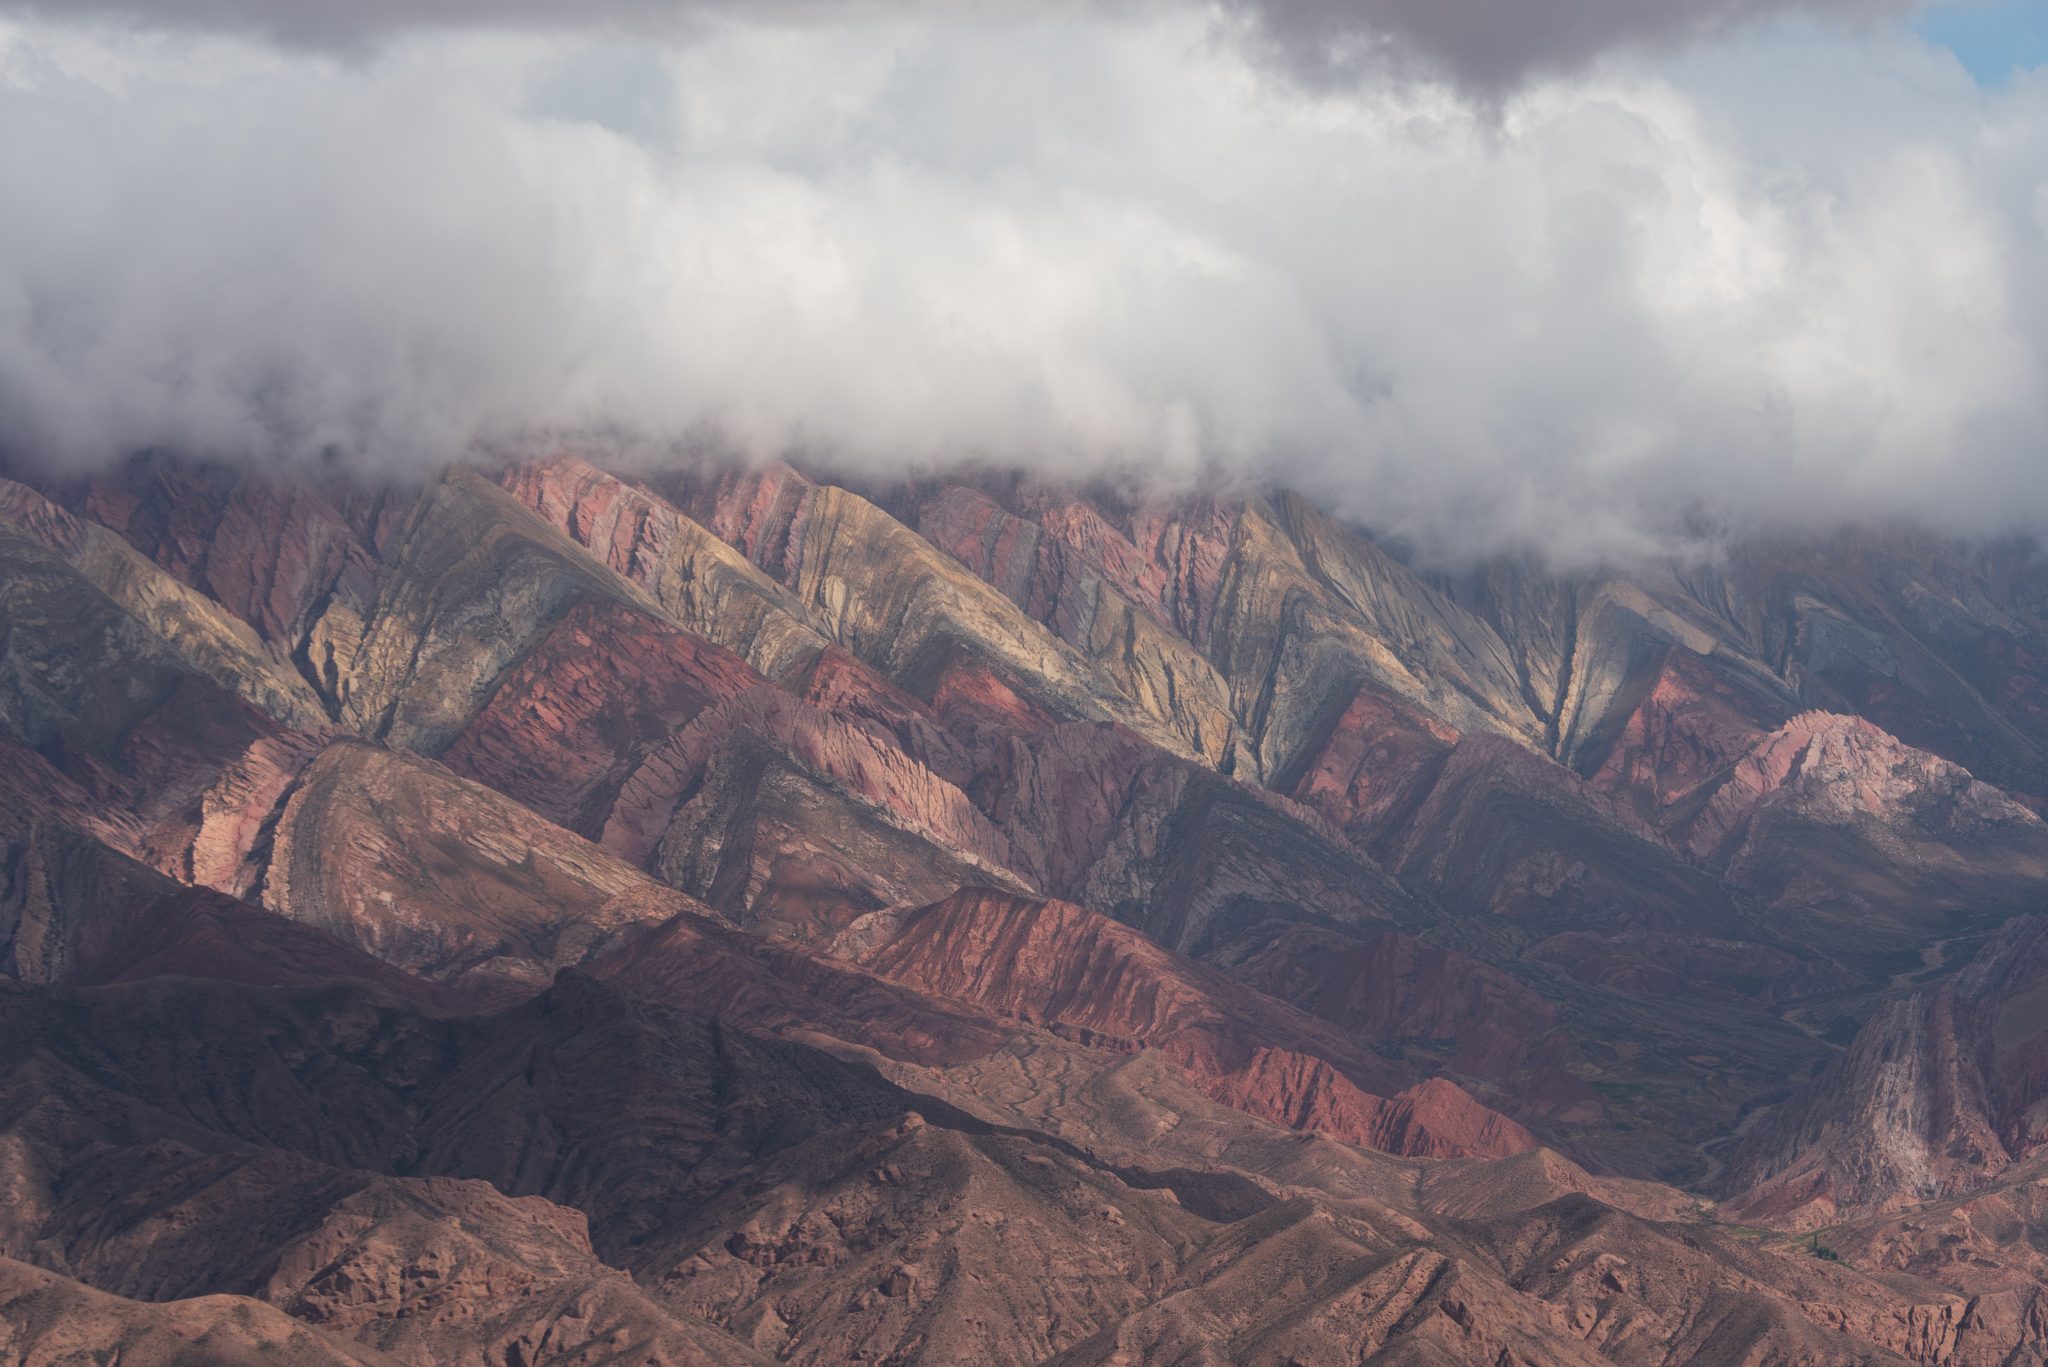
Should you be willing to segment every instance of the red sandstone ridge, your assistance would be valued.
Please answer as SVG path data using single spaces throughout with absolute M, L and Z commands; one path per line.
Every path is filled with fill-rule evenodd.
M 574 607 L 500 681 L 490 700 L 439 757 L 452 769 L 515 797 L 555 823 L 592 837 L 602 829 L 619 791 L 643 757 L 708 707 L 742 693 L 761 681 L 757 673 L 733 653 L 652 619 L 619 611 L 610 603 L 588 599 Z
M 913 759 L 873 726 L 844 720 L 765 684 L 718 704 L 647 752 L 623 781 L 602 826 L 601 843 L 614 854 L 717 907 L 741 923 L 804 939 L 831 935 L 855 917 L 882 906 L 927 900 L 968 882 L 1017 889 L 1026 885 L 1008 869 L 1009 844 L 966 794 Z
M 1231 513 L 1208 501 L 1142 504 L 1116 516 L 1058 489 L 1026 483 L 1008 492 L 1017 516 L 984 491 L 959 485 L 947 486 L 922 502 L 915 518 L 918 531 L 999 589 L 1033 616 L 1070 634 L 1093 612 L 1105 586 L 1200 648 L 1207 642 L 1231 538 Z
M 1387 1153 L 1431 1159 L 1499 1158 L 1536 1149 L 1537 1141 L 1522 1126 L 1483 1106 L 1456 1085 L 1440 1078 L 1418 1084 L 1386 1099 L 1362 1092 L 1322 1060 L 1289 1051 L 1259 1048 L 1239 1071 L 1201 1080 L 1205 1091 L 1217 1100 L 1248 1113 Z M 1167 1048 L 1168 1056 L 1198 1070 L 1206 1060 Z
M 848 932 L 846 947 L 866 967 L 926 992 L 973 1002 L 1012 1017 L 1073 1034 L 1085 1041 L 1155 1048 L 1191 1073 L 1208 1094 L 1240 1110 L 1389 1152 L 1433 1157 L 1506 1155 L 1535 1146 L 1523 1127 L 1483 1107 L 1454 1085 L 1439 1079 L 1401 1091 L 1391 1101 L 1366 1089 L 1401 1087 L 1400 1074 L 1312 1019 L 1199 965 L 1174 956 L 1125 927 L 1069 904 L 984 892 L 965 892 L 914 912 L 880 914 Z
M 1458 732 L 1392 699 L 1361 688 L 1333 721 L 1326 736 L 1318 738 L 1305 750 L 1301 773 L 1291 786 L 1293 796 L 1322 815 L 1362 848 L 1371 849 L 1378 838 L 1397 826 L 1429 790 L 1452 746 L 1460 739 Z
M 683 515 L 680 510 L 650 491 L 570 457 L 506 471 L 502 481 L 512 496 L 571 539 L 613 574 L 649 595 L 681 627 L 736 652 L 764 674 L 775 678 L 799 666 L 827 643 L 811 624 L 803 606 L 732 547 Z
M 1779 719 L 1769 700 L 1760 699 L 1688 649 L 1672 647 L 1591 780 L 1596 788 L 1627 795 L 1650 822 L 1664 827 L 1696 810 L 1695 795 L 1713 786 Z
M 270 478 L 255 470 L 224 465 L 203 467 L 145 458 L 131 470 L 144 478 L 99 477 L 90 482 L 80 506 L 92 519 L 113 530 L 179 580 L 206 594 L 268 641 L 291 648 L 312 625 L 322 599 L 337 595 L 355 602 L 366 599 L 374 571 L 374 551 L 346 507 L 351 491 Z

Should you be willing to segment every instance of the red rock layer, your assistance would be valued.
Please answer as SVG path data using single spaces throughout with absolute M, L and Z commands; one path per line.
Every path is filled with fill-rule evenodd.
M 940 777 L 966 791 L 988 759 L 973 742 L 944 727 L 939 711 L 894 685 L 861 660 L 836 645 L 820 651 L 803 674 L 789 685 L 799 699 L 850 723 L 866 727 L 893 741 L 904 753 Z M 940 693 L 944 699 L 947 692 L 942 682 Z
M 1007 841 L 964 793 L 903 752 L 879 727 L 841 719 L 773 687 L 760 686 L 707 710 L 646 755 L 625 779 L 601 829 L 605 849 L 753 925 L 772 912 L 774 927 L 798 935 L 828 933 L 859 913 L 896 902 L 927 899 L 968 881 L 1015 887 Z
M 174 576 L 211 597 L 269 641 L 294 648 L 317 615 L 321 599 L 337 593 L 354 601 L 368 601 L 375 559 L 346 514 L 310 483 L 270 479 L 252 470 L 145 460 L 123 477 L 102 476 L 90 482 L 81 505 L 89 517 L 116 532 Z
M 929 908 L 888 916 L 889 925 L 864 931 L 858 958 L 879 973 L 936 994 L 968 1000 L 1031 1023 L 1076 1032 L 1085 1040 L 1157 1047 L 1223 1103 L 1298 1128 L 1320 1128 L 1339 1138 L 1392 1152 L 1435 1157 L 1516 1153 L 1536 1142 L 1520 1126 L 1485 1109 L 1449 1082 L 1403 1092 L 1391 1102 L 1357 1085 L 1362 1080 L 1392 1091 L 1398 1075 L 1285 1006 L 1164 951 L 1127 928 L 1069 904 L 965 891 Z M 1346 1066 L 1301 1052 L 1319 1045 Z
M 1446 756 L 1459 739 L 1459 733 L 1400 702 L 1361 688 L 1334 721 L 1326 736 L 1308 748 L 1301 773 L 1288 789 L 1293 797 L 1316 811 L 1361 848 L 1369 850 L 1414 809 L 1435 780 Z
M 985 489 L 950 484 L 920 501 L 915 519 L 918 531 L 1042 621 L 1068 635 L 1097 590 L 1089 581 L 1095 578 L 1200 648 L 1207 645 L 1232 539 L 1234 510 L 1206 499 L 1139 501 L 1113 516 L 1096 503 L 1063 490 L 1026 481 L 1003 492 L 1009 507 Z
M 1647 819 L 1663 828 L 1690 813 L 1694 796 L 1712 787 L 1779 718 L 1760 700 L 1738 688 L 1702 658 L 1676 646 L 1667 652 L 1642 699 L 1628 715 L 1614 744 L 1590 779 L 1595 788 L 1627 796 Z
M 1459 1074 L 1492 1082 L 1526 1108 L 1597 1115 L 1596 1094 L 1567 1069 L 1572 1049 L 1551 1003 L 1500 970 L 1453 951 L 1392 931 L 1364 941 L 1302 928 L 1284 933 L 1249 958 L 1232 966 L 1232 976 L 1276 999 L 1294 1005 L 1384 1050 L 1408 1049 Z
M 450 768 L 518 799 L 549 820 L 590 837 L 602 830 L 619 790 L 643 758 L 711 705 L 734 697 L 762 682 L 756 671 L 730 652 L 608 600 L 587 599 L 573 607 L 526 656 L 504 674 L 489 701 L 439 758 Z

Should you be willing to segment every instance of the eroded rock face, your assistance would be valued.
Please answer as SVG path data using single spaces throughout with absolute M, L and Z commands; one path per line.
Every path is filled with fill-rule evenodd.
M 1627 715 L 1617 737 L 1591 779 L 1595 788 L 1622 796 L 1651 824 L 1666 829 L 1696 815 L 1703 794 L 1711 791 L 1781 717 L 1773 702 L 1714 668 L 1704 657 L 1674 646 L 1648 680 L 1643 697 Z
M 577 963 L 631 927 L 653 925 L 689 910 L 690 902 L 489 789 L 457 779 L 429 762 L 357 742 L 341 742 L 326 750 L 304 773 L 276 818 L 259 877 L 262 905 L 403 968 L 447 983 L 545 985 L 557 968 Z
M 1801 932 L 1820 940 L 1829 930 L 1863 948 L 1916 954 L 1922 946 L 2038 906 L 2037 891 L 2048 864 L 2048 828 L 2032 810 L 1948 761 L 1908 747 L 1864 719 L 1809 712 L 1762 738 L 1739 760 L 1684 832 L 1694 856 L 1723 868 L 1728 879 L 1801 917 Z
M 761 473 L 677 482 L 684 508 L 789 589 L 830 636 L 918 696 L 934 697 L 938 680 L 963 657 L 989 672 L 1005 687 L 1056 719 L 1119 721 L 1171 751 L 1213 760 L 1229 745 L 1229 718 L 1208 713 L 1194 696 L 1183 702 L 1178 670 L 1187 670 L 1190 694 L 1206 689 L 1207 670 L 1163 635 L 1153 640 L 1148 659 L 1139 660 L 1137 643 L 1087 634 L 1085 650 L 1072 645 L 878 506 L 844 489 L 813 482 L 782 465 Z M 1119 663 L 1108 673 L 1089 663 L 1097 650 Z M 1128 617 L 1125 626 L 1135 632 L 1139 618 Z
M 71 633 L 57 650 L 70 655 L 84 642 L 77 632 L 101 632 L 100 651 L 145 649 L 161 661 L 194 672 L 286 725 L 316 726 L 325 719 L 322 703 L 288 659 L 288 646 L 262 636 L 254 627 L 145 558 L 109 528 L 75 518 L 24 485 L 0 478 L 0 539 L 5 541 L 10 577 L 20 577 L 40 601 L 34 605 L 19 596 L 10 609 L 10 620 L 25 628 Z M 62 604 L 62 616 L 47 617 L 37 610 Z M 32 639 L 14 649 L 35 651 Z M 76 579 L 67 584 L 60 564 Z
M 906 754 L 876 728 L 847 720 L 764 685 L 708 710 L 648 752 L 625 778 L 599 836 L 606 849 L 721 909 L 738 922 L 807 940 L 834 933 L 855 917 L 881 907 L 930 900 L 966 883 L 1018 888 L 1025 886 L 1009 869 L 1008 842 L 963 792 Z
M 439 757 L 450 768 L 509 795 L 560 826 L 594 837 L 602 828 L 638 762 L 710 706 L 739 695 L 761 682 L 760 676 L 734 654 L 642 614 L 623 612 L 603 600 L 584 600 L 569 611 L 524 657 L 501 677 L 488 702 Z
M 1406 1087 L 1402 1072 L 1291 1008 L 1164 951 L 1122 925 L 1068 904 L 976 891 L 909 913 L 882 913 L 848 931 L 848 948 L 867 968 L 936 995 L 968 1000 L 1006 1015 L 1108 1047 L 1153 1047 L 1190 1073 L 1209 1096 L 1237 1109 L 1299 1129 L 1314 1129 L 1386 1152 L 1430 1157 L 1501 1156 L 1535 1146 L 1521 1126 L 1484 1108 L 1448 1081 Z
M 1737 1208 L 1795 1228 L 1807 1228 L 1967 1193 L 1995 1181 L 2048 1143 L 2048 924 L 2030 915 L 2010 922 L 1967 967 L 1947 978 L 1880 1007 L 1818 1083 L 1766 1117 L 1743 1142 L 1729 1176 L 1740 1192 Z
M 1135 544 L 1082 504 L 1051 510 L 1048 527 L 1006 513 L 989 495 L 956 485 L 922 505 L 915 525 L 920 535 L 1000 591 L 1027 614 L 1089 657 L 1119 691 L 1184 737 L 1197 755 L 1228 770 L 1238 761 L 1227 683 L 1192 643 L 1163 620 L 1164 568 L 1143 562 Z M 1150 602 L 1126 595 L 1119 580 L 1148 592 Z M 1118 570 L 1097 567 L 1096 558 L 1111 560 Z
M 489 698 L 505 670 L 543 639 L 570 610 L 590 598 L 610 598 L 626 609 L 636 605 L 628 591 L 539 518 L 471 470 L 455 469 L 419 496 L 407 510 L 382 558 L 373 599 L 360 618 L 343 604 L 332 605 L 319 674 L 332 679 L 332 703 L 341 721 L 365 737 L 432 754 L 449 746 Z
M 880 1349 L 912 1363 L 1098 1361 L 1220 1344 L 1250 1362 L 1392 1349 L 1554 1361 L 1670 1363 L 1791 1350 L 1817 1362 L 1969 1360 L 1999 1332 L 2028 1344 L 2024 1301 L 2001 1318 L 1995 1297 L 1915 1302 L 1849 1270 L 1691 1225 L 1651 1224 L 1587 1193 L 1670 1215 L 1648 1183 L 1626 1194 L 1550 1155 L 1455 1167 L 1447 1179 L 1418 1184 L 1415 1167 L 1317 1140 L 1281 1142 L 1294 1184 L 1277 1193 L 1223 1172 L 1121 1165 L 1039 1132 L 992 1124 L 802 1046 L 766 1042 L 630 999 L 573 973 L 529 1004 L 475 1018 L 427 1017 L 346 988 L 296 992 L 165 979 L 92 994 L 0 989 L 0 1095 L 44 1097 L 0 1134 L 11 1196 L 0 1240 L 143 1294 L 239 1295 L 287 1310 L 318 1337 L 353 1336 L 338 1360 L 598 1361 L 623 1349 L 659 1363 L 833 1362 Z
M 625 482 L 571 456 L 506 472 L 502 482 L 515 498 L 572 539 L 609 570 L 646 592 L 680 627 L 739 654 L 764 675 L 777 678 L 798 667 L 827 643 L 808 621 L 804 607 L 730 545 L 707 532 L 658 495 Z
M 1232 968 L 1232 975 L 1278 1000 L 1296 1005 L 1355 1037 L 1372 1040 L 1377 1050 L 1449 1068 L 1460 1075 L 1493 1083 L 1527 1109 L 1594 1114 L 1596 1094 L 1569 1070 L 1572 1047 L 1553 1006 L 1538 994 L 1483 962 L 1394 931 L 1365 940 L 1304 929 L 1286 932 Z

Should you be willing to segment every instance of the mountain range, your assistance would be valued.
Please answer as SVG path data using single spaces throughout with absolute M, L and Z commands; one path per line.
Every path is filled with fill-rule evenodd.
M 885 481 L 793 468 L 647 467 L 567 448 L 536 461 L 379 478 L 343 468 L 266 469 L 148 454 L 95 474 L 8 465 L 0 499 L 0 1357 L 23 1363 L 886 1364 L 2020 1364 L 2048 1349 L 2048 559 L 2028 541 L 1965 542 L 1894 528 L 1753 535 L 1706 557 L 1565 572 L 1520 557 L 1437 569 L 1289 492 L 1162 494 L 980 471 Z

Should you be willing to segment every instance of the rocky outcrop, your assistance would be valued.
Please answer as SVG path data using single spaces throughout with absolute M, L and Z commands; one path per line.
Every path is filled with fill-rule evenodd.
M 40 544 L 0 534 L 0 748 L 9 753 L 7 792 L 25 810 L 45 807 L 121 850 L 181 878 L 238 893 L 237 865 L 284 783 L 325 740 L 326 728 L 295 732 L 257 704 L 270 697 L 261 668 L 242 674 L 123 608 Z M 211 612 L 211 605 L 162 575 L 158 576 Z M 144 562 L 123 544 L 117 554 Z M 231 686 L 216 682 L 209 661 Z
M 1905 745 L 1867 720 L 1824 713 L 1805 713 L 1757 741 L 1737 761 L 1685 834 L 1692 854 L 1733 863 L 1756 855 L 1731 848 L 1737 837 L 1752 831 L 1766 809 L 1817 824 L 1866 829 L 1865 839 L 1881 853 L 1892 853 L 1912 843 L 1927 847 L 1919 857 L 1932 859 L 1937 841 L 1983 844 L 2003 838 L 2024 841 L 2044 828 L 2033 812 L 1954 764 Z M 2015 877 L 2039 877 L 2048 864 L 2037 851 L 2034 861 L 2013 870 Z
M 323 704 L 289 661 L 288 648 L 262 638 L 256 630 L 148 560 L 112 530 L 75 518 L 22 484 L 0 478 L 0 553 L 9 557 L 9 576 L 21 579 L 7 610 L 9 621 L 25 627 L 41 619 L 45 630 L 60 629 L 70 633 L 95 629 L 105 632 L 124 619 L 130 642 L 147 641 L 156 654 L 220 686 L 286 726 L 316 726 L 327 720 Z M 27 599 L 32 594 L 63 615 L 45 617 Z M 58 563 L 68 568 L 78 581 L 67 583 Z
M 1667 651 L 1663 662 L 1644 679 L 1642 697 L 1627 713 L 1616 738 L 1590 777 L 1593 788 L 1622 797 L 1649 823 L 1665 831 L 1695 817 L 1702 802 L 1754 744 L 1783 720 L 1782 710 L 1692 652 L 1675 647 Z
M 587 599 L 611 599 L 623 610 L 654 611 L 635 591 L 591 562 L 574 544 L 478 474 L 458 467 L 417 497 L 383 551 L 374 597 L 364 615 L 336 599 L 314 627 L 314 669 L 342 722 L 365 737 L 434 755 L 451 744 L 489 699 L 504 672 L 536 646 L 571 609 Z
M 1177 952 L 1226 964 L 1285 925 L 1318 925 L 1350 932 L 1380 930 L 1418 916 L 1409 895 L 1369 858 L 1340 841 L 1305 809 L 1275 795 L 1163 753 L 1115 726 L 1067 724 L 1015 741 L 999 750 L 976 792 L 1009 842 L 1012 865 L 1042 891 L 1116 917 Z
M 1091 516 L 1078 504 L 1067 507 L 1051 532 L 1026 519 L 1012 516 L 983 492 L 955 485 L 934 496 L 919 509 L 915 528 L 926 541 L 945 551 L 1087 657 L 1118 691 L 1185 738 L 1196 756 L 1228 771 L 1239 762 L 1227 684 L 1193 644 L 1159 619 L 1158 583 L 1150 605 L 1131 600 L 1109 573 L 1096 567 L 1087 552 L 1119 560 L 1129 571 L 1137 568 L 1135 548 L 1097 515 Z
M 791 682 L 790 691 L 802 701 L 891 741 L 907 756 L 957 788 L 968 790 L 993 761 L 991 752 L 1006 739 L 1003 735 L 980 736 L 973 727 L 951 728 L 937 709 L 894 686 L 868 665 L 838 646 L 821 650 L 802 674 Z
M 1999 1180 L 2008 1169 L 2048 1147 L 2048 1015 L 2044 1015 L 2044 974 L 2048 974 L 2048 922 L 2029 915 L 2010 922 L 1962 971 L 1878 1008 L 1843 1054 L 1816 1083 L 1764 1118 L 1741 1142 L 1727 1179 L 1739 1196 L 1730 1205 L 1750 1217 L 1797 1230 L 1969 1193 Z
M 463 999 L 332 939 L 213 890 L 177 883 L 97 840 L 87 831 L 42 819 L 0 798 L 0 974 L 26 983 L 92 985 L 174 975 L 273 985 L 304 985 L 345 982 L 371 985 L 399 999 L 437 1010 L 459 1006 Z
M 62 1367 L 70 1363 L 116 1361 L 140 1367 L 172 1367 L 197 1360 L 229 1367 L 283 1364 L 293 1367 L 366 1367 L 396 1362 L 375 1350 L 324 1334 L 272 1307 L 248 1298 L 218 1295 L 168 1302 L 141 1302 L 107 1294 L 67 1277 L 8 1258 L 0 1258 L 0 1352 L 24 1367 Z
M 59 491 L 78 512 L 119 535 L 166 572 L 207 596 L 271 645 L 296 655 L 326 601 L 338 598 L 361 607 L 367 603 L 375 573 L 374 525 L 383 494 L 303 471 L 272 474 L 247 465 L 191 463 L 156 454 L 135 457 L 123 468 L 94 475 L 79 488 Z
M 1373 690 L 1359 689 L 1340 712 L 1334 712 L 1326 732 L 1307 743 L 1295 767 L 1299 773 L 1286 776 L 1280 783 L 1294 798 L 1315 811 L 1363 851 L 1382 847 L 1432 788 L 1460 733 Z
M 2048 1277 L 2048 1262 L 2037 1235 L 2048 1215 L 2048 1189 L 2042 1181 L 2048 1165 L 2038 1156 L 2006 1168 L 1989 1184 L 1967 1195 L 1859 1218 L 1811 1236 L 1859 1266 L 1884 1273 L 1922 1278 L 1971 1297 L 1967 1314 L 1957 1317 L 1957 1325 L 1977 1331 L 1972 1336 L 1988 1342 L 2018 1342 L 2034 1353 L 2048 1340 L 2048 1308 L 2040 1291 Z

